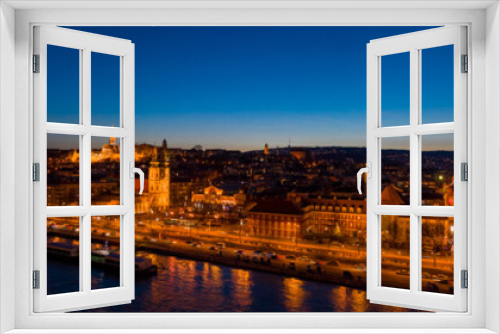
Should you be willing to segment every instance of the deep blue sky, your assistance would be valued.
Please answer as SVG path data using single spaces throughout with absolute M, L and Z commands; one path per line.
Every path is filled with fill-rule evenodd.
M 272 147 L 287 145 L 290 137 L 292 145 L 313 146 L 339 145 L 350 146 L 366 146 L 366 44 L 371 40 L 425 29 L 429 27 L 77 27 L 72 28 L 80 30 L 127 39 L 135 43 L 136 57 L 136 143 L 159 143 L 166 137 L 170 147 L 190 148 L 199 143 L 205 148 L 261 149 L 266 142 Z M 452 46 L 423 51 L 423 119 L 424 123 L 453 120 L 453 83 L 452 64 L 443 60 L 451 58 Z M 78 51 L 50 47 L 49 52 L 49 83 L 48 121 L 78 122 Z M 383 57 L 382 98 L 383 126 L 408 124 L 409 92 L 409 58 L 407 54 Z M 118 57 L 97 54 L 92 55 L 92 118 L 95 125 L 118 125 Z

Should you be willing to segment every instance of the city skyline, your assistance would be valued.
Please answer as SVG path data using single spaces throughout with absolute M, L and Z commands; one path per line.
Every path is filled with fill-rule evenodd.
M 301 149 L 310 150 L 332 148 L 347 148 L 345 149 L 356 148 L 365 149 L 367 146 L 321 146 L 317 145 L 313 146 L 285 146 L 269 147 L 269 151 L 272 152 L 287 150 Z M 453 137 L 451 134 L 450 138 L 443 138 L 439 144 L 450 145 L 450 147 L 441 147 L 440 145 L 436 145 L 426 138 L 429 146 L 425 146 L 421 149 L 425 152 L 448 152 L 453 151 Z M 196 145 L 196 147 L 189 148 L 171 147 L 169 144 L 168 149 L 171 149 L 185 151 L 195 150 L 210 151 L 216 151 L 220 150 L 225 151 L 238 151 L 242 153 L 263 152 L 265 151 L 264 146 L 259 149 L 241 150 L 236 149 L 234 150 L 216 147 L 212 148 L 206 148 L 201 145 Z M 78 144 L 72 139 L 73 145 L 62 147 L 60 138 L 67 135 L 51 135 L 48 140 L 52 144 L 47 148 L 50 150 L 60 150 L 67 151 L 78 150 Z M 102 150 L 104 145 L 108 143 L 110 139 L 109 137 L 94 137 L 91 146 L 92 150 L 97 151 Z M 402 141 L 393 141 L 391 146 L 381 148 L 384 151 L 389 150 L 400 151 L 404 152 L 409 150 Z M 136 143 L 136 146 L 145 145 L 160 148 L 162 147 L 162 142 L 155 142 L 153 143 Z M 119 143 L 115 146 L 120 147 Z
M 136 143 L 159 144 L 166 137 L 170 147 L 189 149 L 196 145 L 202 145 L 204 149 L 261 150 L 266 142 L 270 148 L 293 146 L 320 147 L 335 146 L 365 147 L 366 140 L 366 45 L 370 40 L 430 28 L 426 27 L 71 27 L 75 29 L 132 40 L 136 47 Z M 64 71 L 65 81 L 61 81 L 58 73 L 51 76 L 51 61 L 56 62 L 61 70 L 71 68 L 76 59 L 55 51 L 53 60 L 49 59 L 48 121 L 78 123 L 78 91 L 70 88 L 78 85 L 78 71 Z M 92 108 L 96 125 L 115 125 L 119 123 L 117 90 L 112 88 L 118 82 L 116 61 L 105 55 L 93 55 Z M 387 67 L 387 90 L 392 95 L 383 102 L 383 113 L 396 122 L 401 122 L 408 110 L 409 90 L 397 81 L 407 81 L 408 73 L 399 69 L 407 67 L 404 59 L 394 59 L 393 66 Z M 439 80 L 428 80 L 428 91 L 437 90 L 440 94 L 428 97 L 424 102 L 429 121 L 439 120 L 439 115 L 449 114 L 452 109 L 453 91 L 441 89 L 454 78 L 444 74 L 445 69 L 441 63 L 426 66 L 423 76 L 435 75 Z M 65 148 L 60 143 L 49 143 L 49 147 Z M 449 143 L 434 149 L 451 149 Z M 437 56 L 444 55 L 447 50 L 439 51 Z M 154 59 L 161 59 L 162 67 Z

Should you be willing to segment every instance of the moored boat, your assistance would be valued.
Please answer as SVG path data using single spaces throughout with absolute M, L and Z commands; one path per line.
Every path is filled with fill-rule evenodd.
M 118 270 L 120 267 L 120 252 L 117 250 L 109 250 L 106 246 L 102 249 L 92 249 L 91 258 L 92 266 L 96 266 L 105 269 Z M 47 255 L 56 257 L 73 262 L 79 262 L 79 245 L 65 242 L 47 242 Z M 147 256 L 140 254 L 135 256 L 135 272 L 139 275 L 144 275 L 153 274 L 157 272 L 158 267 L 152 263 L 152 260 Z
M 48 242 L 47 245 L 47 253 L 58 257 L 67 258 L 78 258 L 79 252 L 79 246 L 71 243 L 59 242 Z

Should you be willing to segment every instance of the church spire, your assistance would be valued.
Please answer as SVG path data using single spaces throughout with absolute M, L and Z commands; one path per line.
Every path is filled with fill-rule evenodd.
M 163 163 L 165 167 L 169 167 L 170 161 L 170 156 L 168 150 L 169 149 L 165 149 L 163 152 Z
M 158 151 L 156 145 L 154 145 L 153 154 L 151 162 L 153 162 L 157 163 L 158 161 Z

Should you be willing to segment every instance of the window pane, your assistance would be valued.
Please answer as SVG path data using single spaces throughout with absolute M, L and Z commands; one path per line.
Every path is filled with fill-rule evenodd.
M 450 217 L 421 217 L 422 241 L 422 290 L 447 294 L 453 294 L 454 284 L 454 218 Z
M 116 287 L 120 287 L 120 216 L 93 216 L 91 220 L 92 230 L 92 254 L 91 256 L 92 266 L 91 289 L 98 289 Z
M 64 217 L 60 218 L 47 218 L 47 295 L 74 292 L 80 291 L 79 250 L 80 222 L 80 217 Z
M 80 120 L 80 103 L 79 99 L 80 93 L 79 77 L 80 67 L 80 50 L 50 45 L 47 45 L 47 122 L 53 122 L 79 124 Z
M 381 216 L 381 235 L 382 241 L 381 276 L 381 285 L 385 287 L 392 287 L 396 288 L 409 289 L 410 285 L 410 218 L 407 216 Z
M 79 136 L 71 135 L 47 134 L 47 206 L 79 206 L 79 177 L 80 173 L 79 162 Z
M 422 153 L 422 205 L 454 206 L 454 155 L 453 144 L 454 134 L 441 134 L 439 135 L 425 135 L 421 137 Z
M 409 125 L 410 123 L 410 53 L 407 52 L 398 54 L 382 56 L 381 59 L 381 121 L 383 127 Z
M 120 57 L 116 56 L 92 52 L 91 60 L 92 64 L 91 77 L 92 84 L 91 91 L 91 121 L 92 125 L 107 126 L 120 126 Z
M 381 205 L 409 205 L 410 172 L 409 137 L 394 137 L 392 138 L 382 138 L 381 141 L 381 189 Z
M 454 61 L 453 56 L 454 50 L 454 45 L 448 45 L 435 48 L 425 49 L 421 50 L 421 62 L 422 70 L 421 74 L 422 96 L 422 123 L 454 122 L 454 72 L 453 74 Z
M 92 196 L 91 205 L 120 205 L 120 138 L 96 137 L 92 137 L 91 143 L 92 147 L 91 167 L 92 187 L 91 186 Z

